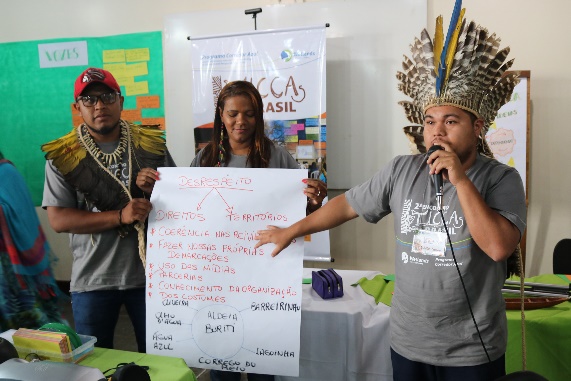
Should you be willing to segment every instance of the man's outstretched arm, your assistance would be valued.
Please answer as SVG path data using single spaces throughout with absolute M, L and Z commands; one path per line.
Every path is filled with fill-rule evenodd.
M 259 230 L 255 238 L 259 240 L 255 247 L 255 249 L 267 243 L 274 243 L 276 247 L 271 255 L 274 256 L 278 255 L 283 249 L 287 248 L 293 239 L 314 233 L 330 229 L 340 225 L 347 221 L 358 217 L 358 215 L 347 201 L 344 194 L 334 198 L 318 210 L 287 228 L 280 228 L 273 226 L 268 226 L 268 230 Z

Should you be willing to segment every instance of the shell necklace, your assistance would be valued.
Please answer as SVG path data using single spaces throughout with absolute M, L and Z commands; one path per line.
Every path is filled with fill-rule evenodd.
M 122 160 L 122 156 L 128 148 L 128 134 L 125 127 L 120 123 L 120 130 L 121 134 L 118 146 L 112 153 L 103 153 L 89 133 L 85 124 L 80 125 L 81 130 L 80 139 L 82 144 L 92 157 L 98 161 L 104 168 L 108 168 L 114 164 L 119 164 Z

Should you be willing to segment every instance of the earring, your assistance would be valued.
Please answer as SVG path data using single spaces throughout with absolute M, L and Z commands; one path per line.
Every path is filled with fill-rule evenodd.
M 225 160 L 225 151 L 223 143 L 224 137 L 224 125 L 222 122 L 221 128 L 219 146 L 218 145 L 219 151 L 219 155 L 218 160 L 217 167 L 221 167 L 224 164 Z

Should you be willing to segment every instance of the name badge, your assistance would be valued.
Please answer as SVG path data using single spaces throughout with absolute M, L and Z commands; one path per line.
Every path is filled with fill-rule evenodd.
M 446 248 L 446 234 L 442 232 L 438 232 L 422 230 L 419 230 L 414 236 L 412 246 L 412 253 L 418 253 L 424 255 L 443 257 L 445 256 Z

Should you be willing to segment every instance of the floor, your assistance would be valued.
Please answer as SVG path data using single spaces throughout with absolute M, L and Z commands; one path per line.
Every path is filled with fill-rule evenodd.
M 114 343 L 115 349 L 127 351 L 137 351 L 137 347 L 132 326 L 126 310 L 122 308 L 115 332 Z M 73 329 L 74 327 L 72 309 L 70 303 L 64 303 L 62 306 L 62 312 L 64 316 L 70 324 Z M 196 368 L 191 368 L 199 381 L 210 381 L 209 371 L 207 370 Z M 243 375 L 242 379 L 247 380 Z

